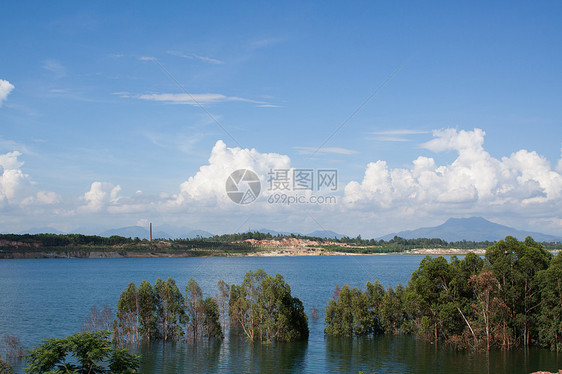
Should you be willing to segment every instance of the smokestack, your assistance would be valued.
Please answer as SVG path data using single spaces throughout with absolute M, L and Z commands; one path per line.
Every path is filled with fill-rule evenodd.
M 152 239 L 152 223 L 150 222 L 149 236 L 149 240 L 151 243 Z

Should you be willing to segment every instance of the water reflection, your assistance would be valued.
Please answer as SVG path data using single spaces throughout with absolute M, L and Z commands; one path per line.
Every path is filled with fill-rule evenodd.
M 252 344 L 237 335 L 223 341 L 215 340 L 206 340 L 195 343 L 156 343 L 146 344 L 139 348 L 138 353 L 143 354 L 143 364 L 140 372 L 147 373 L 226 373 L 238 372 L 251 373 L 294 373 L 305 372 L 305 365 L 308 342 L 262 344 L 258 343 Z
M 545 349 L 535 348 L 508 352 L 497 350 L 490 352 L 457 351 L 447 346 L 430 344 L 410 336 L 380 336 L 365 338 L 326 338 L 326 372 L 356 372 L 363 371 L 367 373 L 449 373 L 457 372 L 470 373 L 529 373 L 540 370 L 555 372 L 562 366 L 562 355 L 556 355 Z
M 202 341 L 197 344 L 171 343 L 156 343 L 146 344 L 139 348 L 139 353 L 143 356 L 141 372 L 146 373 L 165 373 L 198 372 L 218 372 L 217 368 L 220 361 L 221 346 L 221 342 L 217 340 L 210 340 L 208 341 Z

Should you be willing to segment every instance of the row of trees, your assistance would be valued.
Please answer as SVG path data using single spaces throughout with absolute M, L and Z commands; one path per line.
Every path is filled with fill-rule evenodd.
M 260 269 L 246 274 L 241 285 L 229 285 L 222 280 L 218 282 L 218 293 L 213 297 L 204 298 L 201 288 L 194 279 L 189 280 L 183 294 L 173 278 L 165 280 L 158 278 L 153 286 L 147 281 L 142 281 L 138 287 L 132 282 L 123 290 L 118 300 L 116 320 L 110 307 L 92 308 L 82 327 L 82 332 L 63 338 L 49 339 L 28 351 L 26 372 L 30 374 L 47 373 L 82 373 L 86 374 L 119 373 L 137 373 L 141 363 L 141 358 L 116 345 L 123 343 L 134 344 L 144 341 L 162 340 L 166 341 L 193 340 L 205 337 L 223 338 L 229 315 L 231 322 L 231 333 L 240 333 L 252 341 L 269 342 L 274 341 L 290 341 L 308 338 L 307 318 L 301 300 L 291 296 L 290 287 L 279 273 L 272 277 Z M 3 342 L 9 352 L 18 352 L 22 354 L 19 342 L 13 337 L 4 336 Z M 12 370 L 8 363 L 0 359 L 0 373 L 10 374 Z
M 388 334 L 413 333 L 432 341 L 441 340 L 462 348 L 489 349 L 493 346 L 509 349 L 516 346 L 543 345 L 559 351 L 562 347 L 562 253 L 554 257 L 530 237 L 521 243 L 511 236 L 487 248 L 485 259 L 470 253 L 461 260 L 453 256 L 449 263 L 444 257 L 424 258 L 406 286 L 384 289 L 378 282 L 368 283 L 365 292 L 345 285 L 341 290 L 337 289 L 326 308 L 326 334 L 336 336 L 346 336 L 384 333 Z
M 119 236 L 103 237 L 94 235 L 72 234 L 53 234 L 46 233 L 42 234 L 0 234 L 0 240 L 11 242 L 15 242 L 24 243 L 32 245 L 37 245 L 41 247 L 59 247 L 85 245 L 118 245 L 131 244 L 135 243 L 135 240 Z
M 117 319 L 114 323 L 115 339 L 120 342 L 135 343 L 154 340 L 173 341 L 184 339 L 196 339 L 202 337 L 211 337 L 222 338 L 223 334 L 219 320 L 219 307 L 217 301 L 211 297 L 203 298 L 202 291 L 196 281 L 190 279 L 185 289 L 185 295 L 179 290 L 174 279 L 169 278 L 165 281 L 158 278 L 153 286 L 145 279 L 138 287 L 133 283 L 129 283 L 128 287 L 121 293 L 117 307 Z
M 190 279 L 183 294 L 179 289 L 174 279 L 169 278 L 165 281 L 158 278 L 153 287 L 146 279 L 137 287 L 133 282 L 121 293 L 117 307 L 117 320 L 113 321 L 114 339 L 119 342 L 136 343 L 143 341 L 161 340 L 165 341 L 194 340 L 204 337 L 222 339 L 229 321 L 234 333 L 244 334 L 250 341 L 291 341 L 308 337 L 307 318 L 301 300 L 291 296 L 290 287 L 278 273 L 274 278 L 260 269 L 254 273 L 250 271 L 245 275 L 243 284 L 230 286 L 222 280 L 218 282 L 218 293 L 213 297 L 203 297 L 203 293 L 196 280 Z M 105 329 L 107 312 L 105 308 L 100 311 L 93 309 L 87 322 L 86 329 L 93 324 Z

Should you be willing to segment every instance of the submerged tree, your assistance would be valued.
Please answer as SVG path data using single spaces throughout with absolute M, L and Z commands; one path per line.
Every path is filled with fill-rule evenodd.
M 113 312 L 109 306 L 105 305 L 100 309 L 94 305 L 90 310 L 90 312 L 82 326 L 81 331 L 85 332 L 87 331 L 91 331 L 95 332 L 105 330 L 112 330 Z
M 176 284 L 174 279 L 168 278 L 167 282 L 158 278 L 154 286 L 157 303 L 156 314 L 156 319 L 160 334 L 160 338 L 165 341 L 170 340 L 178 340 L 183 334 L 182 325 L 185 317 L 184 304 L 184 299 Z
M 340 289 L 338 285 L 332 299 L 327 303 L 325 320 L 326 324 L 325 334 L 332 336 L 358 336 L 385 333 L 392 334 L 399 333 L 406 317 L 403 304 L 403 286 L 398 286 L 395 290 L 390 287 L 385 291 L 380 282 L 367 282 L 365 291 L 363 292 L 357 288 L 351 288 L 346 284 Z
M 185 299 L 178 288 L 174 279 L 170 278 L 164 281 L 158 277 L 153 287 L 148 281 L 142 281 L 138 288 L 132 283 L 122 292 L 118 304 L 117 321 L 114 321 L 114 338 L 115 342 L 137 343 L 142 340 L 147 341 L 157 340 L 172 341 L 178 341 L 184 337 L 185 333 L 194 339 L 204 336 L 221 338 L 223 335 L 220 323 L 220 314 L 218 305 L 215 299 L 211 298 L 203 299 L 201 290 L 198 284 L 192 279 L 188 282 Z
M 380 304 L 379 313 L 380 325 L 385 334 L 395 334 L 401 331 L 402 325 L 405 320 L 404 308 L 402 302 L 403 292 L 403 286 L 398 285 L 395 291 L 391 286 L 386 290 Z
M 205 299 L 201 300 L 202 322 L 201 335 L 211 338 L 211 337 L 222 338 L 224 336 L 220 321 L 220 313 L 218 304 L 216 300 L 210 296 Z
M 552 255 L 530 237 L 521 242 L 509 236 L 487 248 L 485 259 L 470 252 L 461 260 L 453 256 L 449 262 L 443 257 L 425 257 L 411 276 L 407 287 L 388 288 L 385 292 L 379 284 L 368 284 L 365 292 L 346 286 L 335 291 L 326 308 L 326 334 L 344 336 L 384 333 L 410 332 L 434 342 L 440 340 L 452 344 L 457 347 L 489 350 L 493 347 L 508 349 L 520 345 L 541 344 L 562 352 L 562 260 L 559 254 L 554 260 Z
M 290 287 L 278 273 L 274 278 L 261 269 L 254 273 L 250 270 L 245 276 L 241 286 L 231 285 L 229 304 L 229 316 L 233 327 L 241 329 L 249 340 L 266 342 L 277 341 L 291 341 L 308 338 L 308 328 L 307 317 L 302 303 L 298 298 L 292 297 Z
M 186 287 L 185 307 L 187 318 L 187 330 L 189 335 L 195 340 L 201 333 L 203 317 L 202 302 L 203 296 L 202 291 L 197 282 L 190 278 Z
M 216 299 L 221 317 L 221 323 L 223 331 L 223 336 L 226 331 L 226 316 L 228 312 L 228 305 L 230 294 L 230 286 L 224 281 L 220 279 L 217 285 L 219 290 L 220 291 L 216 294 L 215 299 Z
M 202 337 L 212 337 L 223 338 L 223 333 L 220 321 L 220 316 L 219 307 L 216 300 L 211 297 L 203 298 L 203 294 L 201 289 L 197 282 L 190 278 L 186 287 L 185 307 L 187 318 L 187 330 L 192 339 L 196 339 Z
M 362 302 L 363 295 L 359 289 L 355 288 L 350 288 L 347 284 L 333 294 L 338 296 L 330 300 L 326 308 L 326 326 L 325 330 L 326 334 L 333 336 L 344 336 L 349 337 L 355 335 L 361 335 L 356 328 L 362 324 L 357 320 L 354 312 L 362 312 L 361 310 L 353 308 L 358 308 L 358 304 L 363 304 L 363 312 L 367 312 L 367 304 Z
M 508 235 L 503 241 L 502 239 L 486 250 L 486 257 L 490 264 L 493 272 L 501 286 L 502 298 L 513 313 L 513 327 L 520 343 L 526 346 L 539 337 L 536 328 L 541 302 L 540 282 L 537 276 L 540 271 L 547 269 L 552 255 L 529 236 L 522 242 Z
M 20 358 L 25 356 L 23 347 L 21 341 L 17 335 L 4 334 L 1 341 L 1 345 L 6 354 L 6 357 Z
M 128 287 L 122 292 L 118 301 L 117 310 L 118 325 L 119 331 L 116 338 L 131 343 L 135 343 L 139 341 L 139 326 L 138 303 L 138 297 L 136 285 L 133 283 L 129 283 Z
M 158 301 L 156 293 L 149 281 L 143 280 L 138 288 L 138 313 L 140 328 L 140 335 L 147 341 L 149 341 L 159 337 L 156 319 L 156 313 L 158 309 Z
M 551 262 L 550 266 L 545 270 L 539 273 L 538 278 L 541 285 L 541 295 L 542 303 L 538 322 L 540 343 L 545 346 L 557 351 L 562 351 L 562 253 L 559 253 Z

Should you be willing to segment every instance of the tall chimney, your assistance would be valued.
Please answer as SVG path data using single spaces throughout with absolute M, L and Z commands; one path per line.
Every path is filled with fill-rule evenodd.
M 152 222 L 150 222 L 149 238 L 150 243 L 152 240 Z

